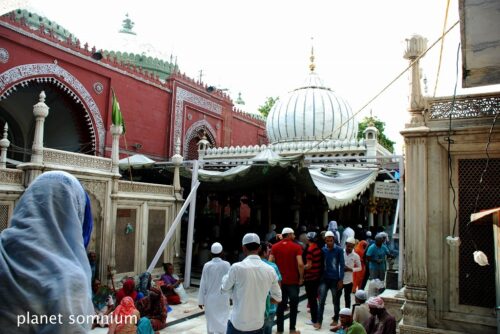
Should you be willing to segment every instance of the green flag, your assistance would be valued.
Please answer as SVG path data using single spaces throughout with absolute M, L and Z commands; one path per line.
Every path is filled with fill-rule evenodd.
M 122 113 L 121 113 L 119 104 L 117 100 L 113 89 L 112 90 L 112 124 L 116 126 L 121 125 L 122 125 L 123 129 L 123 134 L 125 134 L 126 128 L 125 130 L 125 125 Z

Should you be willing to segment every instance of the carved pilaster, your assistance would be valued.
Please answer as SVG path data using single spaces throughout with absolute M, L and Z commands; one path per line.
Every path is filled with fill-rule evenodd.
M 428 218 L 427 195 L 427 140 L 426 135 L 430 129 L 419 126 L 418 130 L 414 128 L 401 132 L 405 137 L 406 161 L 405 239 L 405 280 L 406 286 L 405 293 L 406 301 L 403 307 L 403 320 L 405 324 L 427 327 L 427 224 Z

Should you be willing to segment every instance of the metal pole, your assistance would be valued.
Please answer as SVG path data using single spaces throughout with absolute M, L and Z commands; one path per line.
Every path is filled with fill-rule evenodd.
M 157 252 L 155 256 L 149 266 L 146 272 L 152 272 L 156 265 L 166 246 L 176 229 L 177 226 L 181 220 L 181 218 L 188 205 L 191 203 L 193 198 L 195 198 L 197 189 L 201 182 L 197 182 L 191 190 L 191 192 L 184 203 L 172 224 Z
M 192 260 L 193 239 L 194 229 L 194 224 L 196 205 L 196 193 L 195 191 L 191 204 L 189 212 L 188 229 L 187 234 L 186 253 L 185 264 L 184 287 L 189 289 L 190 285 L 190 280 Z M 192 180 L 192 188 L 198 182 L 198 175 L 199 161 L 195 160 L 193 165 Z

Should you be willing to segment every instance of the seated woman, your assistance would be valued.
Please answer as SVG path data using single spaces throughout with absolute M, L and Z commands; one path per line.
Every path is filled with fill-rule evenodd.
M 172 305 L 176 305 L 181 303 L 181 299 L 179 295 L 173 290 L 178 287 L 184 280 L 178 278 L 178 276 L 174 274 L 174 266 L 170 263 L 164 263 L 163 266 L 164 266 L 165 274 L 161 276 L 161 280 L 163 284 L 161 285 L 161 289 L 167 298 L 168 304 Z
M 144 297 L 148 296 L 150 288 L 151 288 L 152 277 L 150 273 L 148 272 L 143 272 L 139 277 L 139 283 L 137 289 L 138 297 L 137 295 L 137 300 L 139 300 L 143 298 Z
M 129 296 L 125 296 L 120 303 L 116 308 L 111 317 L 111 324 L 109 325 L 108 334 L 136 334 L 137 330 L 137 324 L 139 320 L 140 316 L 139 312 L 135 307 L 133 299 Z
M 92 300 L 94 307 L 95 312 L 98 317 L 93 321 L 92 328 L 97 326 L 104 327 L 109 324 L 109 319 L 108 315 L 112 312 L 114 308 L 114 304 L 112 296 L 112 291 L 106 286 L 101 285 L 101 281 L 95 278 L 92 287 Z
M 161 290 L 153 287 L 149 290 L 149 295 L 136 302 L 137 309 L 139 310 L 141 318 L 146 316 L 150 320 L 153 330 L 157 331 L 162 329 L 166 327 L 167 323 L 166 321 L 167 317 L 167 301 Z
M 127 296 L 131 297 L 134 302 L 136 301 L 137 297 L 137 293 L 135 289 L 135 282 L 133 278 L 127 278 L 123 284 L 123 286 L 116 294 L 116 304 L 119 305 L 122 299 Z

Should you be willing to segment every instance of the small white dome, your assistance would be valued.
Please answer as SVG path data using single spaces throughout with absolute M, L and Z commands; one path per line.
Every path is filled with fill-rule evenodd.
M 315 72 L 311 72 L 305 81 L 303 86 L 294 90 L 279 98 L 269 113 L 266 124 L 267 135 L 271 143 L 294 141 L 304 141 L 321 140 L 328 137 L 334 139 L 356 139 L 358 131 L 358 123 L 353 117 L 350 105 L 341 97 L 325 86 L 320 78 Z

